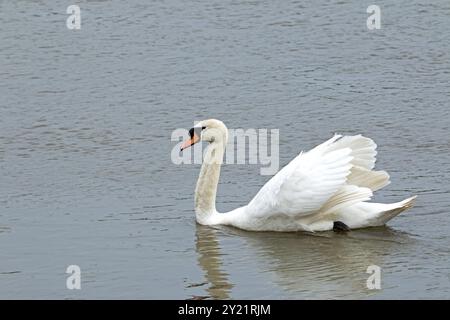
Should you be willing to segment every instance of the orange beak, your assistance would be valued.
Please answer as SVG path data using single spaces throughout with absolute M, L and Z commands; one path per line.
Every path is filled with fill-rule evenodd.
M 183 142 L 182 146 L 181 144 L 181 150 L 179 151 L 183 151 L 183 150 L 188 148 L 193 145 L 199 141 L 200 141 L 200 139 L 198 135 L 194 133 L 192 138 L 189 139 Z

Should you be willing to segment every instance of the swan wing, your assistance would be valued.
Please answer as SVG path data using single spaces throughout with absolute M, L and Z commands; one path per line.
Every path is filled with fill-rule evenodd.
M 344 186 L 353 166 L 352 148 L 343 143 L 340 148 L 335 146 L 336 142 L 341 136 L 336 134 L 335 136 L 306 153 L 301 153 L 282 169 L 265 184 L 247 206 L 247 212 L 251 215 L 260 219 L 264 217 L 279 215 L 289 216 L 295 218 L 309 215 L 318 211 Z M 373 160 L 369 159 L 367 167 L 371 167 Z

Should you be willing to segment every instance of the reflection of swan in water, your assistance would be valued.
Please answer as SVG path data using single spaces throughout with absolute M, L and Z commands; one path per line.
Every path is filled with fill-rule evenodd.
M 407 237 L 388 228 L 382 227 L 366 230 L 354 231 L 347 235 L 328 234 L 320 236 L 312 236 L 308 234 L 291 234 L 281 235 L 276 233 L 264 236 L 246 232 L 245 236 L 250 248 L 256 251 L 260 261 L 267 264 L 261 268 L 269 268 L 273 271 L 277 284 L 289 292 L 289 296 L 300 298 L 363 298 L 378 292 L 367 289 L 366 281 L 369 276 L 366 272 L 368 265 L 379 265 L 384 271 L 386 266 L 386 256 L 395 257 L 395 251 L 404 249 L 404 242 L 407 242 Z
M 196 249 L 198 256 L 198 263 L 205 273 L 205 277 L 209 287 L 207 290 L 208 296 L 202 298 L 224 299 L 228 299 L 230 298 L 229 294 L 232 287 L 227 278 L 228 274 L 222 271 L 222 265 L 220 247 L 219 241 L 216 236 L 216 230 L 209 227 L 202 226 L 197 224 L 196 235 Z
M 249 232 L 227 227 L 221 227 L 219 234 L 213 229 L 197 225 L 197 248 L 199 264 L 204 271 L 209 285 L 208 296 L 214 298 L 230 298 L 229 291 L 232 286 L 227 278 L 227 273 L 220 258 L 223 254 L 228 256 L 239 253 L 226 252 L 227 248 L 220 248 L 217 237 L 222 233 L 238 236 L 239 240 L 242 244 L 239 249 L 245 257 L 246 268 L 241 268 L 252 273 L 252 278 L 232 279 L 238 292 L 240 286 L 253 286 L 248 281 L 255 281 L 255 273 L 258 280 L 265 282 L 275 279 L 273 285 L 283 292 L 282 297 L 297 298 L 357 298 L 365 298 L 380 292 L 379 290 L 367 290 L 366 281 L 369 276 L 366 272 L 368 265 L 379 265 L 382 269 L 382 289 L 384 276 L 389 273 L 389 267 L 395 265 L 395 257 L 402 252 L 411 240 L 406 234 L 384 227 L 355 231 L 346 234 L 324 233 L 318 235 L 301 233 L 259 233 Z M 253 299 L 264 293 L 255 291 Z M 278 296 L 270 296 L 270 298 L 281 298 Z

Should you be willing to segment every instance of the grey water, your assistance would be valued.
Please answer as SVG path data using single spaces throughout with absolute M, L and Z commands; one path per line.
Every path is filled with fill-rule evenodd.
M 381 30 L 369 30 L 366 25 L 368 1 L 247 1 L 243 0 L 75 1 L 81 8 L 81 30 L 69 30 L 66 25 L 68 1 L 0 1 L 0 298 L 61 299 L 251 299 L 450 299 L 450 133 L 450 1 L 383 0 L 377 2 L 381 9 Z M 417 206 L 390 221 L 387 227 L 352 231 L 347 234 L 260 233 L 196 225 L 192 201 L 199 165 L 175 165 L 170 155 L 177 142 L 170 139 L 175 128 L 190 128 L 195 120 L 219 118 L 230 128 L 280 129 L 280 165 L 286 164 L 302 150 L 308 150 L 336 133 L 368 135 L 378 143 L 377 168 L 389 171 L 393 183 L 376 193 L 374 202 L 395 202 L 417 194 Z M 218 189 L 217 209 L 224 212 L 246 204 L 270 177 L 260 175 L 260 164 L 225 164 Z M 81 290 L 67 290 L 67 266 L 78 265 L 81 270 Z M 381 267 L 381 289 L 367 289 L 369 265 Z

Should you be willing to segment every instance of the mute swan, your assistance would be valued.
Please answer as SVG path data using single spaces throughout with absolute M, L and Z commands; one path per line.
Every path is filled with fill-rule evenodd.
M 388 174 L 384 171 L 373 171 L 376 158 L 376 144 L 370 139 L 360 135 L 346 136 L 336 135 L 308 152 L 301 153 L 269 180 L 259 191 L 249 204 L 226 213 L 217 213 L 215 204 L 217 187 L 223 158 L 228 137 L 228 129 L 220 120 L 210 119 L 199 122 L 189 132 L 190 138 L 181 144 L 181 151 L 200 141 L 207 141 L 209 144 L 204 154 L 203 162 L 195 190 L 195 210 L 197 222 L 203 225 L 228 225 L 251 231 L 306 231 L 310 232 L 332 230 L 337 231 L 383 225 L 401 212 L 411 207 L 416 196 L 393 204 L 369 203 L 373 191 L 378 190 L 390 183 Z

